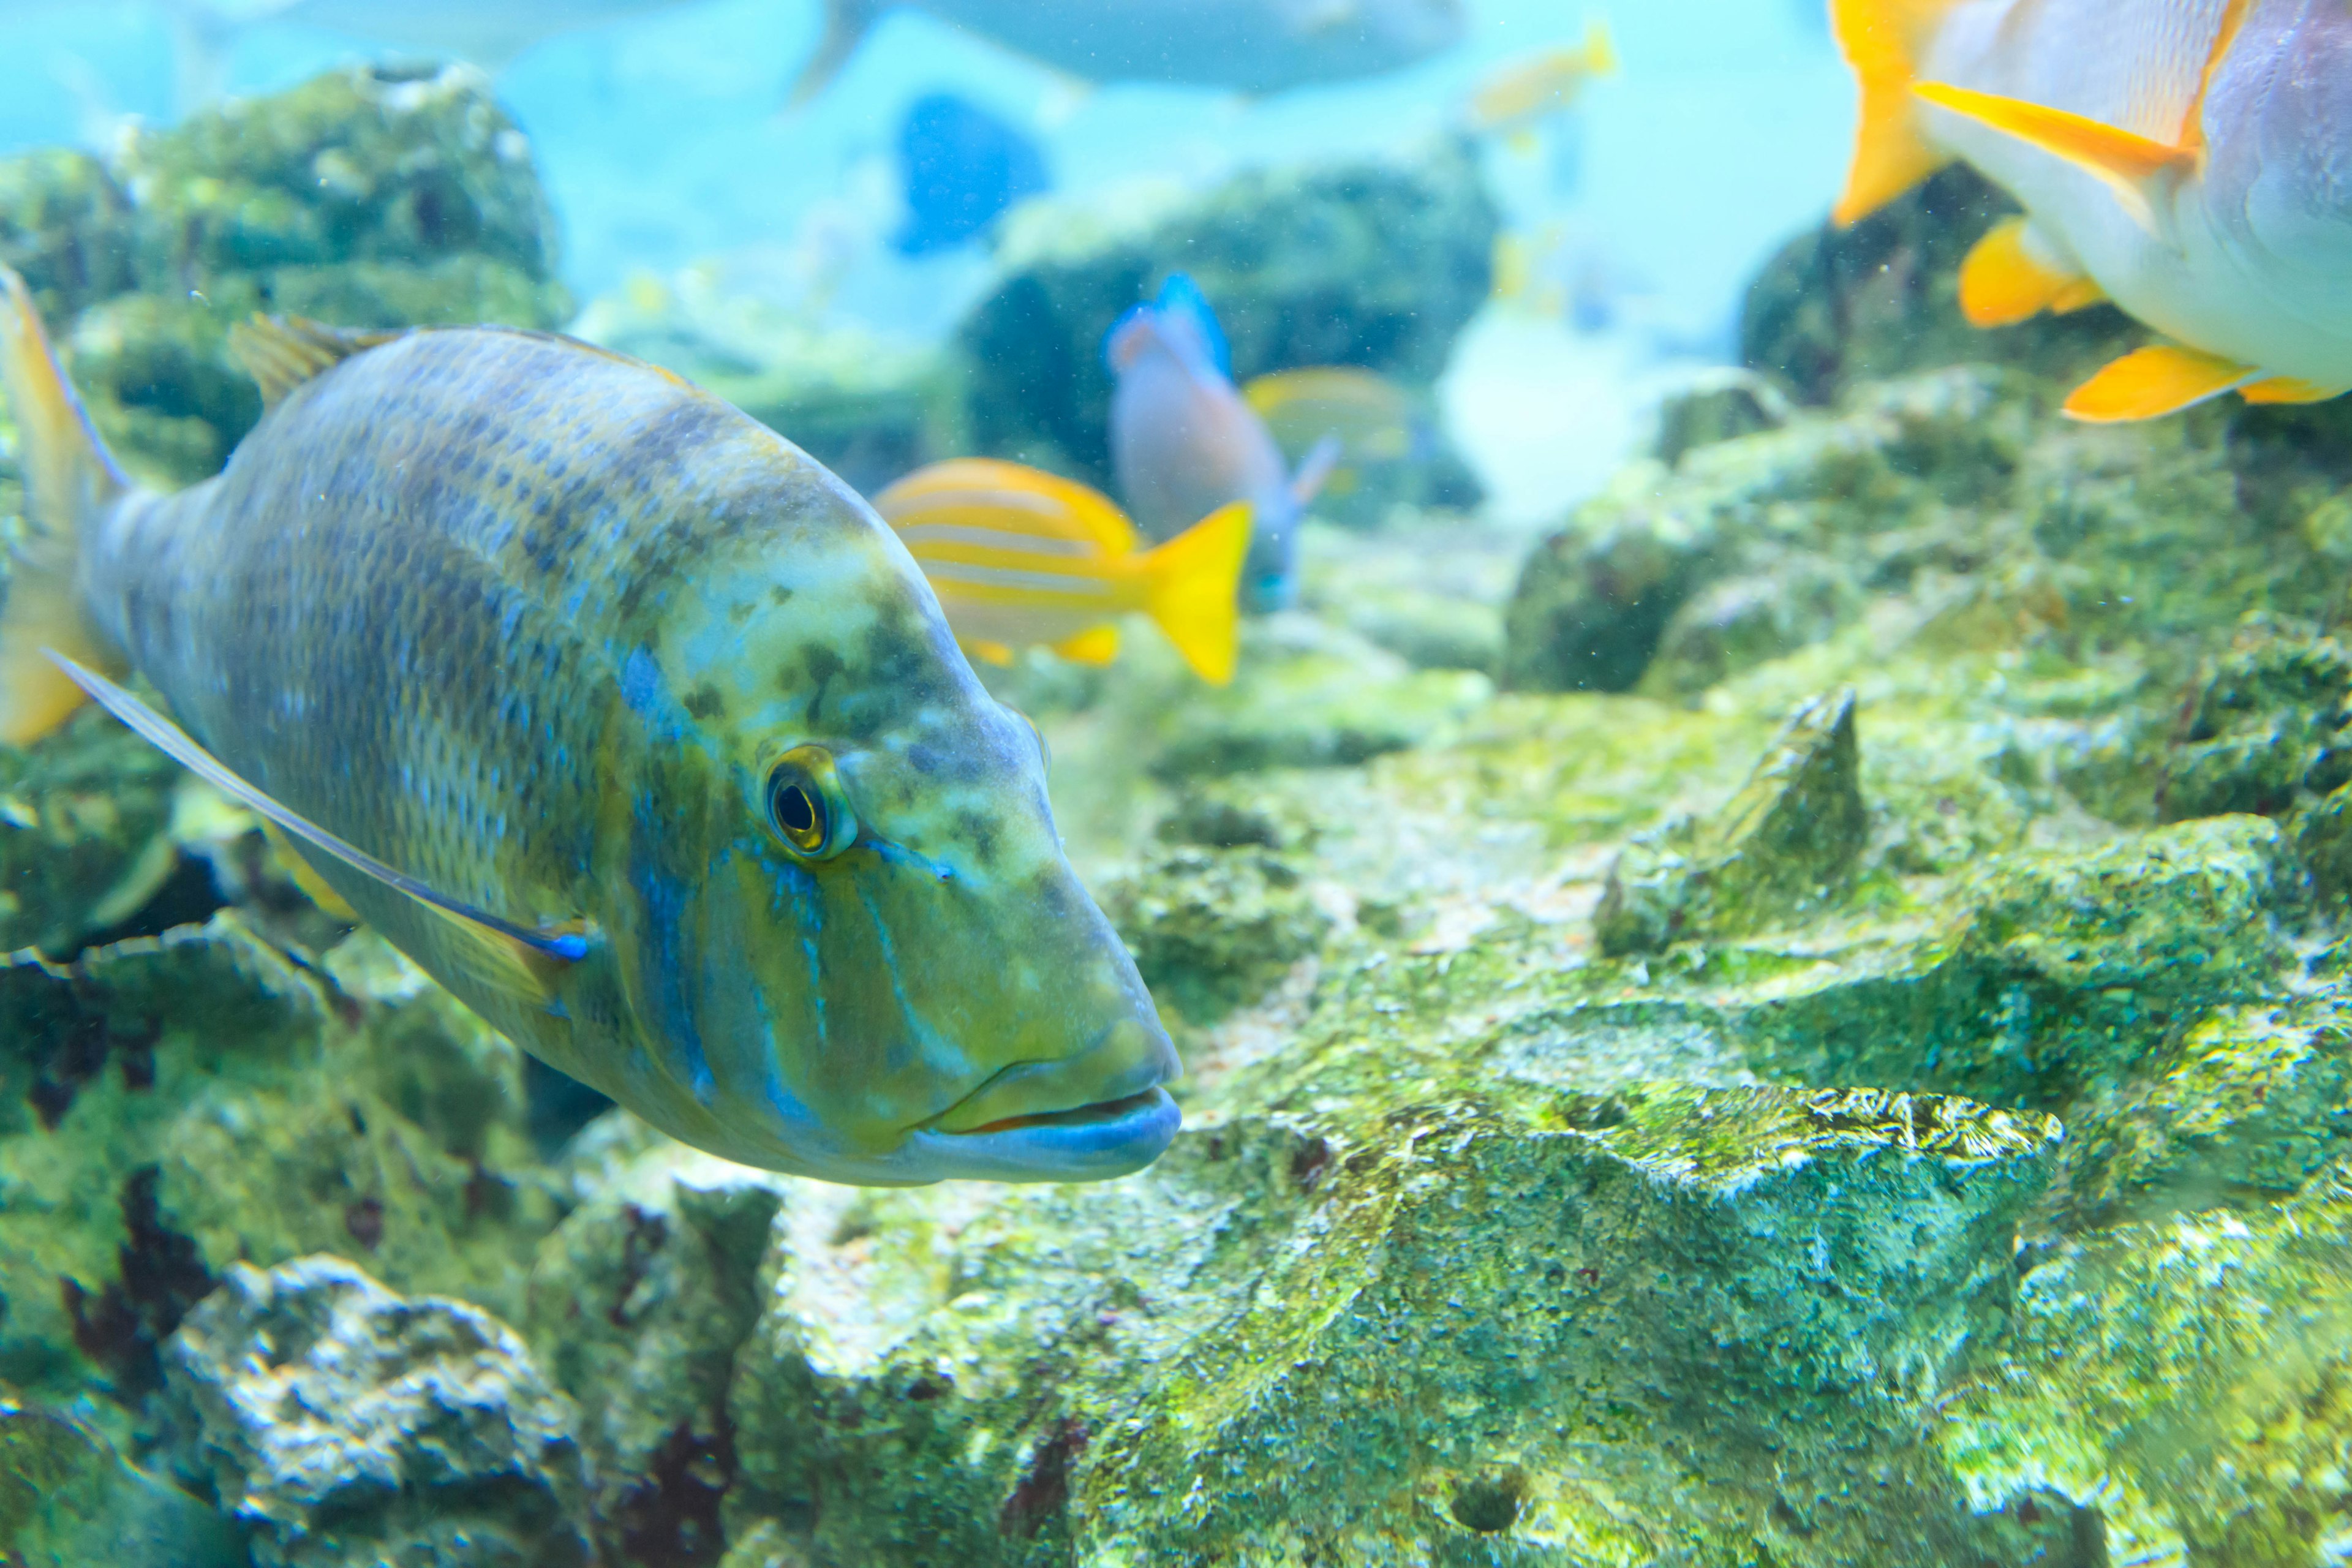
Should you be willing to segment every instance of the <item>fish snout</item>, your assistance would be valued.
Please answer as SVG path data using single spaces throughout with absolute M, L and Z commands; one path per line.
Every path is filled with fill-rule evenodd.
M 1108 1026 L 1087 1049 L 1060 1060 L 1020 1062 L 1000 1070 L 931 1123 L 944 1132 L 982 1131 L 1072 1114 L 1141 1095 L 1174 1079 L 1181 1068 L 1171 1041 L 1156 1021 L 1129 1016 Z
M 1086 1048 L 1066 1058 L 1018 1062 L 996 1073 L 913 1135 L 919 1152 L 947 1175 L 1016 1181 L 1099 1179 L 1141 1169 L 1162 1153 L 1181 1124 L 1181 1115 L 1165 1087 L 1181 1069 L 1173 1044 L 1153 1016 L 1130 1015 L 1108 1025 Z

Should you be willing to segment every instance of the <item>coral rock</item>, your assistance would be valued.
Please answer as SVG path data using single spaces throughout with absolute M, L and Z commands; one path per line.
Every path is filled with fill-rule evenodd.
M 520 1338 L 487 1313 L 455 1300 L 397 1297 L 344 1261 L 322 1255 L 266 1270 L 233 1265 L 218 1293 L 192 1313 L 166 1350 L 177 1467 L 252 1529 L 257 1563 L 274 1568 L 354 1568 L 388 1562 L 448 1568 L 572 1568 L 591 1560 L 578 1524 L 586 1479 L 571 1405 L 539 1373 Z

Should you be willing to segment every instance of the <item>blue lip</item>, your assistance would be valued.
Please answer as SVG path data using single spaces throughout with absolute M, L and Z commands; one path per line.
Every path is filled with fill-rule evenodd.
M 1017 1182 L 1090 1181 L 1127 1174 L 1148 1166 L 1164 1152 L 1181 1126 L 1181 1111 L 1165 1089 L 1155 1086 L 1121 1100 L 1031 1121 L 999 1130 L 961 1133 L 918 1132 L 911 1140 L 942 1176 Z

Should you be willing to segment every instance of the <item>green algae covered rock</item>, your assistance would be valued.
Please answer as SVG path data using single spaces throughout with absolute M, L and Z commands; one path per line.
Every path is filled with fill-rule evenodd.
M 719 1508 L 737 1474 L 734 1427 L 726 1406 L 736 1352 L 750 1335 L 760 1310 L 755 1281 L 784 1185 L 782 1179 L 706 1157 L 680 1156 L 667 1142 L 646 1134 L 644 1151 L 617 1151 L 585 1201 L 541 1243 L 530 1273 L 524 1331 L 545 1357 L 549 1376 L 581 1409 L 579 1431 L 595 1484 L 593 1507 L 609 1559 L 619 1563 L 704 1563 L 714 1560 L 724 1541 Z
M 1735 934 L 1792 920 L 1832 899 L 1853 878 L 1867 834 L 1853 724 L 1854 695 L 1850 689 L 1800 708 L 1739 793 L 1705 824 L 1685 819 L 1634 841 L 1613 866 L 1594 918 L 1601 948 L 1612 954 L 1661 950 L 1685 933 Z
M 70 369 L 100 430 L 127 463 L 164 483 L 184 484 L 213 473 L 261 411 L 257 392 L 226 351 L 226 327 L 256 310 L 302 315 L 352 327 L 493 322 L 551 329 L 570 315 L 569 298 L 555 277 L 555 227 L 524 137 L 491 99 L 486 78 L 458 68 L 351 67 L 267 98 L 229 100 L 169 130 L 137 132 L 102 165 L 82 155 L 40 152 L 0 162 L 0 259 L 23 269 L 64 346 Z
M 2053 1126 L 1931 1098 L 1692 1092 L 1659 1085 L 1605 1100 L 1535 1094 L 1499 1103 L 1397 1104 L 1367 1119 L 1244 1118 L 1187 1140 L 1150 1173 L 1101 1189 L 854 1194 L 801 1185 L 779 1218 L 762 1318 L 742 1356 L 734 1404 L 743 1467 L 736 1518 L 811 1519 L 815 1560 L 868 1563 L 1448 1561 L 1490 1536 L 1533 1562 L 1655 1554 L 1705 1519 L 1711 1534 L 1782 1537 L 1860 1554 L 1868 1542 L 1828 1500 L 1860 1485 L 1882 1500 L 1869 1528 L 1899 1548 L 1958 1547 L 1972 1532 L 1954 1479 L 1916 1436 L 1921 1414 L 2007 1311 L 2010 1228 L 2046 1177 Z
M 1299 958 L 1314 951 L 1329 919 L 1317 905 L 1295 864 L 1265 849 L 1184 847 L 1175 850 L 1105 890 L 1104 909 L 1120 931 L 1155 997 L 1184 1019 L 1204 1023 L 1265 994 Z
M 1435 381 L 1455 335 L 1486 297 L 1497 216 L 1479 179 L 1471 145 L 1445 139 L 1419 157 L 1251 171 L 1198 196 L 1155 208 L 1106 232 L 1096 213 L 1072 213 L 1052 202 L 1032 203 L 1017 216 L 998 250 L 1003 279 L 959 329 L 959 344 L 971 367 L 968 404 L 972 436 L 981 451 L 1042 464 L 1109 488 L 1108 419 L 1111 382 L 1100 348 L 1108 328 L 1174 270 L 1191 274 L 1213 304 L 1230 343 L 1236 381 L 1297 366 L 1363 365 L 1418 388 Z
M 113 1568 L 245 1568 L 250 1559 L 239 1531 L 204 1502 L 126 1464 L 104 1437 L 60 1411 L 30 1405 L 0 1390 L 0 1556 L 14 1568 L 83 1568 L 100 1562 Z
M 509 1315 L 522 1305 L 516 1258 L 555 1223 L 555 1202 L 528 1145 L 517 1052 L 372 936 L 358 937 L 320 963 L 289 954 L 230 910 L 208 924 L 94 950 L 67 967 L 24 953 L 0 970 L 0 1368 L 30 1394 L 102 1389 L 123 1406 L 137 1407 L 161 1384 L 160 1346 L 232 1262 L 272 1263 L 321 1250 L 345 1253 L 406 1289 L 454 1291 Z

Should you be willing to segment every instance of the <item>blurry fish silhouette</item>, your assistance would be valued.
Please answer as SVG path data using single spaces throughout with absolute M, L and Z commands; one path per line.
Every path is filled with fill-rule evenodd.
M 354 335 L 301 322 L 246 325 L 233 341 L 261 384 L 267 411 L 218 478 L 168 497 L 131 485 L 101 447 L 57 364 L 20 279 L 0 267 L 0 375 L 16 414 L 30 527 L 0 607 L 0 742 L 30 743 L 88 697 L 280 829 L 334 892 L 475 1010 L 535 1055 L 687 1142 L 735 1161 L 856 1184 L 1103 1178 L 1149 1164 L 1175 1133 L 1174 1053 L 1127 952 L 1063 858 L 1034 733 L 981 688 L 897 536 L 830 473 L 742 413 L 654 367 L 550 334 L 482 328 Z M 134 668 L 162 694 L 176 724 L 116 683 Z
M 1244 399 L 1260 417 L 1289 463 L 1304 466 L 1328 443 L 1332 447 L 1326 489 L 1335 496 L 1348 494 L 1369 470 L 1402 463 L 1425 456 L 1430 443 L 1412 398 L 1400 387 L 1377 373 L 1357 366 L 1326 366 L 1278 372 L 1253 379 L 1242 388 Z
M 930 465 L 892 484 L 874 500 L 877 510 L 896 531 L 933 587 L 952 629 L 969 652 L 995 663 L 1009 663 L 1019 647 L 1045 644 L 1078 663 L 1108 664 L 1118 651 L 1118 617 L 1132 611 L 1150 615 L 1202 679 L 1219 686 L 1230 680 L 1236 658 L 1236 588 L 1252 532 L 1249 502 L 1232 502 L 1166 542 L 1147 551 L 1130 521 L 1108 499 L 1086 485 L 1018 464 L 987 459 L 960 459 Z
M 902 255 L 917 256 L 951 248 L 982 233 L 1003 213 L 1022 198 L 1048 190 L 1050 183 L 1044 157 L 1034 142 L 1005 121 L 953 94 L 940 92 L 918 98 L 901 122 L 896 150 L 908 217 L 892 243 Z
M 1582 41 L 1576 46 L 1554 48 L 1503 67 L 1486 77 L 1472 92 L 1466 107 L 1466 122 L 1474 132 L 1515 139 L 1526 144 L 1538 123 L 1572 109 L 1587 85 L 1596 78 L 1616 74 L 1621 65 L 1606 22 L 1597 17 L 1588 20 Z
M 2141 349 L 2109 364 L 2069 395 L 2066 413 L 2094 422 L 2157 416 L 2233 390 L 2251 403 L 2315 402 L 2352 389 L 2352 5 L 2330 0 L 1832 0 L 1832 26 L 1862 89 L 1856 155 L 1834 217 L 1851 224 L 1958 155 L 2016 195 L 2026 214 L 1993 228 L 1966 259 L 1959 283 L 1969 320 L 1991 326 L 2108 299 L 2176 342 Z
M 1336 443 L 1328 444 L 1293 474 L 1275 439 L 1232 382 L 1227 342 L 1205 299 L 1187 275 L 1170 275 L 1155 301 L 1132 308 L 1107 333 L 1104 354 L 1116 378 L 1109 430 L 1113 466 L 1123 498 L 1146 533 L 1161 540 L 1236 500 L 1252 502 L 1255 528 L 1241 592 L 1244 606 L 1260 611 L 1283 607 L 1294 598 L 1297 522 L 1337 456 Z
M 1089 81 L 1143 81 L 1220 87 L 1254 94 L 1378 74 L 1414 63 L 1459 41 L 1466 26 L 1464 0 L 903 0 L 906 8 L 919 10 Z M 894 0 L 826 0 L 826 32 L 793 91 L 795 103 L 815 96 L 839 70 Z

